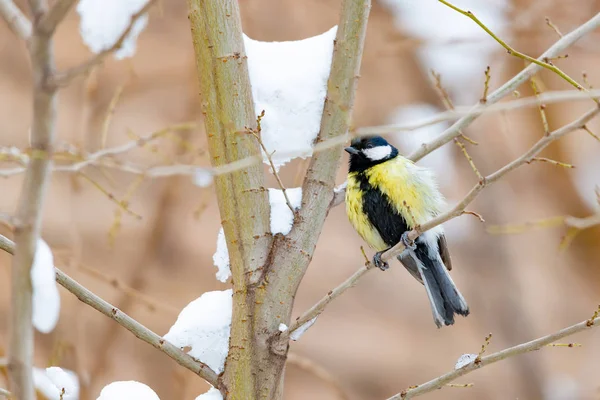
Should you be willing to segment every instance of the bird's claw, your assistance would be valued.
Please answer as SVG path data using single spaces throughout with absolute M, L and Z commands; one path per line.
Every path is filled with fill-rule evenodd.
M 401 241 L 407 249 L 413 250 L 413 252 L 416 248 L 416 245 L 414 241 L 409 238 L 409 231 L 405 231 L 401 236 Z
M 373 258 L 373 264 L 378 268 L 383 271 L 387 270 L 389 268 L 389 264 L 381 258 L 381 257 L 384 252 L 385 251 L 380 251 L 375 254 Z

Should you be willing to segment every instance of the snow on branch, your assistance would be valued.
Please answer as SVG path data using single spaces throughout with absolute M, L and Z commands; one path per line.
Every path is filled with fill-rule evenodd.
M 79 385 L 79 380 L 76 374 L 72 371 L 60 368 L 61 367 L 50 367 L 45 369 L 37 368 L 33 368 L 33 380 L 36 389 L 43 394 L 43 396 L 49 400 L 78 400 L 80 388 Z
M 80 65 L 62 72 L 58 72 L 52 77 L 51 84 L 55 86 L 65 86 L 75 78 L 88 73 L 95 67 L 103 62 L 109 55 L 114 54 L 117 59 L 131 56 L 135 51 L 135 40 L 147 23 L 147 12 L 158 0 L 80 0 L 77 10 L 81 17 L 81 33 L 84 41 L 96 55 Z M 106 29 L 113 26 L 114 30 Z
M 38 240 L 31 270 L 32 294 L 32 318 L 33 324 L 37 330 L 43 333 L 48 333 L 52 331 L 58 322 L 60 310 L 60 297 L 57 286 L 53 255 L 50 248 L 46 242 L 40 238 Z
M 282 190 L 272 188 L 268 188 L 270 208 L 270 231 L 273 235 L 280 234 L 287 235 L 290 231 L 292 227 L 294 219 L 294 215 L 288 206 L 287 200 L 289 199 L 290 205 L 296 210 L 300 208 L 302 196 L 302 188 L 290 188 L 286 189 L 287 199 Z M 213 263 L 218 269 L 215 277 L 222 282 L 226 282 L 231 276 L 230 263 L 227 245 L 223 228 L 220 228 L 217 239 L 217 247 L 213 257 Z
M 228 351 L 232 314 L 232 289 L 227 290 L 207 292 L 197 299 L 189 303 L 180 313 L 176 321 L 164 338 L 182 349 L 193 358 L 206 364 L 219 375 L 223 370 Z
M 214 388 L 210 388 L 207 392 L 198 396 L 197 396 L 195 400 L 223 400 L 223 397 L 220 391 Z
M 157 394 L 148 386 L 142 383 L 135 381 L 116 381 L 105 386 L 102 390 L 97 400 L 160 400 Z
M 298 41 L 276 42 L 262 42 L 251 39 L 244 34 L 244 43 L 248 61 L 248 67 L 256 115 L 264 111 L 265 116 L 262 122 L 261 138 L 277 169 L 295 157 L 304 158 L 311 155 L 313 142 L 319 132 L 327 88 L 327 80 L 330 72 L 334 41 L 337 30 L 337 26 L 320 35 Z M 269 163 L 263 151 L 264 162 Z

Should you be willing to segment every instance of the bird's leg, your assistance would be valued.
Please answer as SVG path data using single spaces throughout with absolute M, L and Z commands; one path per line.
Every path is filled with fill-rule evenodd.
M 414 241 L 409 238 L 409 236 L 408 236 L 410 231 L 405 231 L 401 236 L 401 242 L 404 244 L 406 248 L 414 251 L 416 249 L 416 245 Z
M 387 250 L 377 252 L 374 256 L 373 259 L 373 264 L 378 268 L 383 271 L 387 270 L 389 268 L 389 264 L 381 258 L 382 254 L 389 249 L 385 249 Z

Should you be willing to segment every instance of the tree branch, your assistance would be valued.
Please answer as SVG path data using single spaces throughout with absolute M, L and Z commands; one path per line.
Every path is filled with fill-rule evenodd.
M 12 0 L 0 0 L 0 15 L 6 22 L 11 31 L 21 39 L 27 41 L 31 36 L 32 30 L 32 26 L 30 21 L 14 3 Z
M 293 302 L 284 303 L 284 299 L 294 298 L 300 283 L 311 259 L 332 199 L 336 173 L 341 159 L 341 150 L 349 128 L 362 57 L 367 25 L 371 4 L 371 0 L 344 0 L 342 7 L 334 48 L 331 68 L 319 135 L 316 140 L 316 148 L 331 140 L 335 144 L 327 150 L 313 153 L 303 185 L 302 203 L 291 232 L 286 237 L 278 237 L 273 258 L 274 268 L 268 271 L 267 279 L 272 296 L 276 299 L 272 315 L 281 316 L 284 323 L 290 320 Z M 275 346 L 284 347 L 288 345 L 289 331 L 280 334 Z M 273 319 L 273 327 L 275 332 L 280 321 Z
M 182 366 L 190 370 L 202 378 L 215 387 L 219 387 L 218 378 L 217 374 L 209 367 L 205 364 L 196 360 L 143 325 L 120 310 L 93 293 L 63 272 L 59 269 L 55 268 L 57 282 L 84 303 L 90 306 L 116 322 L 132 333 L 141 340 L 151 345 L 166 354 Z M 15 244 L 9 239 L 0 234 L 0 248 L 10 254 L 15 254 Z
M 233 313 L 228 357 L 222 380 L 227 400 L 253 400 L 259 398 L 274 398 L 279 389 L 278 360 L 269 360 L 263 345 L 265 330 L 260 324 L 265 323 L 256 317 L 256 308 L 261 308 L 263 288 L 257 288 L 267 264 L 272 238 L 270 231 L 270 207 L 265 186 L 262 166 L 254 163 L 229 174 L 215 177 L 215 184 L 220 214 L 228 249 L 233 283 Z M 208 1 L 188 0 L 189 16 L 200 88 L 201 98 L 209 150 L 213 167 L 235 162 L 245 158 L 261 158 L 260 150 L 256 141 L 247 133 L 248 129 L 256 129 L 256 119 L 244 46 L 238 0 Z
M 152 6 L 158 1 L 156 0 L 148 0 L 148 2 L 136 13 L 131 16 L 130 23 L 117 40 L 110 48 L 101 51 L 87 61 L 77 66 L 63 72 L 59 72 L 54 75 L 50 83 L 52 86 L 63 87 L 67 85 L 78 76 L 87 74 L 95 67 L 103 62 L 107 57 L 121 48 L 124 42 L 132 31 L 133 27 L 138 20 L 147 13 Z M 56 16 L 55 18 L 60 17 L 60 13 L 67 4 L 64 4 L 61 8 L 55 11 Z M 73 0 L 62 0 L 61 3 L 66 3 L 73 2 Z M 55 7 L 59 6 L 61 4 L 57 3 Z M 52 20 L 47 23 L 51 24 Z
M 42 209 L 52 162 L 52 148 L 54 136 L 56 115 L 56 91 L 48 85 L 48 78 L 55 70 L 51 36 L 41 31 L 34 25 L 29 44 L 29 53 L 31 60 L 33 76 L 33 118 L 30 137 L 31 145 L 31 158 L 28 164 L 18 203 L 15 221 L 15 234 L 16 250 L 12 265 L 11 286 L 12 297 L 9 354 L 10 388 L 19 400 L 33 400 L 35 396 L 32 377 L 33 343 L 31 269 L 41 229 Z M 46 2 L 30 0 L 30 5 L 35 18 L 41 17 L 46 11 Z
M 505 359 L 514 356 L 537 350 L 551 343 L 574 334 L 600 325 L 600 318 L 593 319 L 584 321 L 561 330 L 553 334 L 536 339 L 529 342 L 517 345 L 487 356 L 479 358 L 479 363 L 472 362 L 461 368 L 457 369 L 416 387 L 406 390 L 391 397 L 386 400 L 404 400 L 419 396 L 440 388 L 458 378 L 485 366 Z
M 64 19 L 69 11 L 77 0 L 57 0 L 47 13 L 43 16 L 39 22 L 39 31 L 45 34 L 49 35 L 53 34 L 57 27 Z

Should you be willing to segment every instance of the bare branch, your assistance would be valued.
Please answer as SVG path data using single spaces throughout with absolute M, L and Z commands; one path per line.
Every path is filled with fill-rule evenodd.
M 84 303 L 90 306 L 115 321 L 133 334 L 141 340 L 151 345 L 166 354 L 179 364 L 195 373 L 202 378 L 215 387 L 219 387 L 218 377 L 216 373 L 205 364 L 196 360 L 143 325 L 120 310 L 93 293 L 81 285 L 59 269 L 55 268 L 57 282 Z M 15 255 L 15 244 L 9 239 L 0 234 L 0 248 L 10 254 Z
M 482 22 L 470 11 L 466 11 L 459 8 L 445 0 L 438 0 L 438 1 L 474 21 L 478 25 L 496 41 L 507 50 L 508 54 L 524 60 L 538 65 L 555 73 L 574 87 L 579 90 L 584 90 L 586 89 L 556 66 L 551 63 L 550 59 L 555 56 L 547 56 L 540 59 L 536 59 L 514 49 L 496 35 Z
M 47 13 L 40 20 L 38 25 L 38 29 L 45 34 L 50 35 L 55 31 L 58 26 L 64 19 L 70 10 L 77 0 L 57 0 Z
M 31 37 L 32 29 L 31 23 L 21 10 L 16 6 L 12 0 L 0 0 L 0 15 L 6 22 L 13 33 L 23 40 L 27 41 Z
M 87 61 L 78 66 L 74 67 L 63 72 L 57 72 L 49 84 L 59 87 L 63 87 L 69 84 L 72 80 L 81 75 L 86 75 L 95 67 L 100 64 L 110 55 L 120 49 L 132 30 L 136 22 L 149 11 L 149 10 L 158 0 L 148 0 L 148 2 L 136 13 L 131 16 L 130 23 L 117 40 L 112 46 L 100 52 Z M 65 0 L 64 2 L 72 1 L 70 0 Z
M 29 53 L 32 65 L 33 81 L 33 119 L 31 127 L 31 153 L 19 199 L 15 222 L 15 234 L 16 250 L 12 265 L 11 284 L 11 298 L 12 296 L 9 353 L 10 386 L 16 398 L 23 400 L 33 400 L 35 395 L 33 385 L 32 372 L 33 346 L 31 269 L 40 233 L 44 199 L 51 169 L 56 116 L 56 91 L 47 83 L 55 68 L 53 51 L 52 36 L 42 32 L 35 25 L 29 41 Z M 30 5 L 35 16 L 40 18 L 46 10 L 46 2 L 30 0 Z
M 249 133 L 253 135 L 257 140 L 260 146 L 268 160 L 273 174 L 282 192 L 286 203 L 293 216 L 296 212 L 289 199 L 287 194 L 286 189 L 278 173 L 272 158 L 272 153 L 269 153 L 260 135 L 261 133 L 261 121 L 265 114 L 265 110 L 262 110 L 261 114 L 258 116 L 256 121 L 257 127 L 256 129 L 248 128 Z
M 542 337 L 529 342 L 517 345 L 481 358 L 479 363 L 472 362 L 461 368 L 452 371 L 430 381 L 392 396 L 387 400 L 405 400 L 425 394 L 440 388 L 456 379 L 482 367 L 505 359 L 514 356 L 537 350 L 549 344 L 561 339 L 577 333 L 600 325 L 600 319 L 596 314 L 596 319 L 587 320 L 561 330 L 553 334 Z
M 472 113 L 462 118 L 447 129 L 437 138 L 430 142 L 422 144 L 420 148 L 411 154 L 408 158 L 414 161 L 418 161 L 426 155 L 445 144 L 460 134 L 460 131 L 464 129 L 472 123 L 480 115 L 480 111 L 484 108 L 479 104 L 472 108 Z M 582 37 L 596 29 L 600 26 L 600 12 L 592 18 L 560 39 L 537 59 L 540 60 L 557 56 Z M 486 105 L 495 103 L 511 93 L 518 87 L 542 69 L 539 65 L 532 63 L 494 92 L 487 97 Z M 543 95 L 539 95 L 539 101 L 546 102 Z
M 347 290 L 355 286 L 358 282 L 369 270 L 373 269 L 374 266 L 366 256 L 364 250 L 361 246 L 361 250 L 366 260 L 365 265 L 357 271 L 345 281 L 334 289 L 328 292 L 328 294 L 312 307 L 294 321 L 289 328 L 287 334 L 288 336 L 309 321 L 318 316 L 323 312 L 329 303 L 338 297 Z
M 0 389 L 0 396 L 6 397 L 7 398 L 11 398 L 12 396 L 11 392 L 8 391 L 8 390 L 1 388 Z

